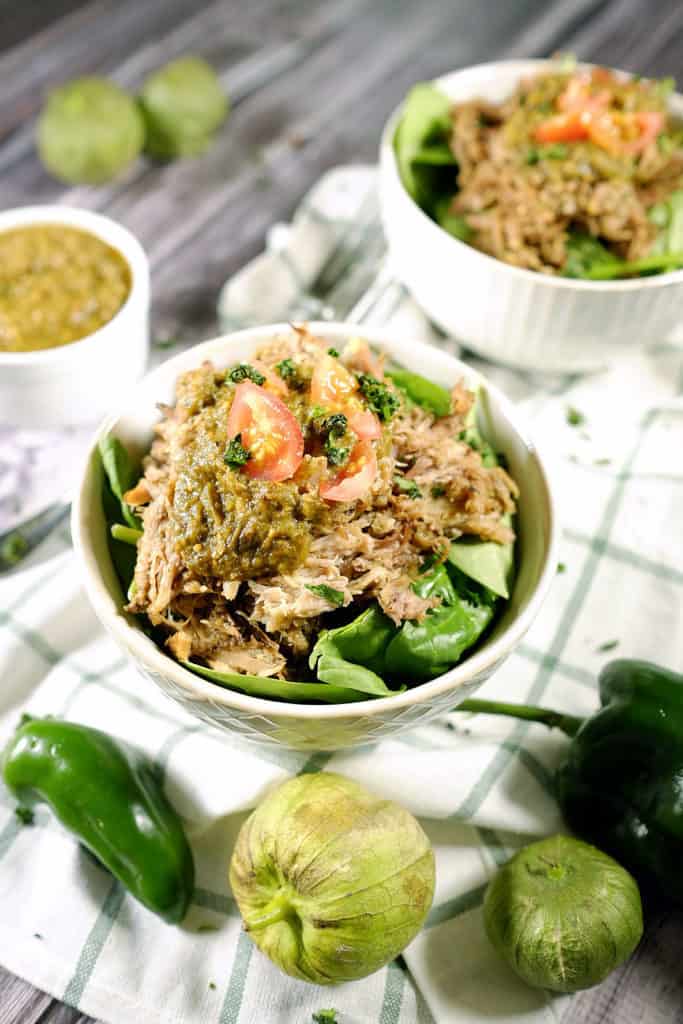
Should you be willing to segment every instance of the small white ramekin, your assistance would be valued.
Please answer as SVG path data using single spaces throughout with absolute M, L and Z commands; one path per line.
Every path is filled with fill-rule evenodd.
M 321 706 L 265 700 L 222 688 L 194 674 L 175 661 L 141 629 L 139 620 L 123 611 L 124 598 L 111 561 L 101 500 L 102 472 L 95 445 L 98 439 L 111 431 L 138 457 L 148 450 L 159 415 L 157 402 L 172 402 L 177 376 L 209 359 L 221 368 L 250 358 L 256 348 L 291 329 L 286 323 L 253 328 L 200 344 L 161 364 L 133 389 L 119 413 L 107 418 L 94 438 L 76 491 L 72 515 L 72 534 L 85 590 L 99 619 L 140 672 L 200 720 L 259 744 L 306 750 L 328 750 L 356 746 L 405 731 L 451 709 L 476 690 L 515 649 L 538 612 L 556 572 L 557 522 L 545 465 L 518 414 L 497 388 L 450 354 L 420 342 L 395 339 L 390 332 L 349 324 L 311 323 L 311 331 L 337 347 L 351 336 L 360 335 L 408 368 L 449 386 L 464 378 L 470 386 L 481 388 L 480 427 L 496 448 L 506 456 L 510 470 L 520 487 L 518 511 L 518 567 L 511 597 L 495 627 L 476 651 L 443 675 L 390 697 L 347 704 Z
M 148 261 L 142 246 L 126 228 L 107 217 L 82 209 L 56 205 L 18 207 L 0 213 L 0 231 L 33 224 L 62 224 L 91 233 L 119 251 L 129 265 L 131 273 L 131 290 L 124 304 L 111 321 L 92 334 L 78 341 L 59 347 L 27 352 L 0 352 L 0 424 L 30 428 L 54 427 L 94 422 L 122 400 L 127 390 L 144 374 L 149 346 L 150 273 Z
M 446 233 L 420 209 L 403 187 L 396 164 L 392 143 L 401 108 L 390 116 L 383 133 L 380 152 L 380 198 L 383 222 L 395 271 L 428 315 L 444 330 L 482 356 L 501 363 L 530 370 L 557 372 L 593 371 L 608 366 L 628 348 L 664 341 L 683 320 L 683 270 L 643 278 L 606 282 L 582 281 L 542 274 L 511 266 L 480 252 Z M 468 68 L 437 78 L 434 84 L 457 103 L 478 97 L 498 103 L 511 94 L 521 78 L 553 67 L 552 62 L 543 60 L 493 62 Z M 671 98 L 671 111 L 683 117 L 683 97 L 677 94 Z

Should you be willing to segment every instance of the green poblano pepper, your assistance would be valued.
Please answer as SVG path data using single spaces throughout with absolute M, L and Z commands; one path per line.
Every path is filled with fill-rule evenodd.
M 476 700 L 464 701 L 456 710 L 507 715 L 560 728 L 572 738 L 567 757 L 556 775 L 556 793 L 566 822 L 575 833 L 617 858 L 642 883 L 655 885 L 670 898 L 683 905 L 683 875 L 681 868 L 683 845 L 683 675 L 640 660 L 618 659 L 605 666 L 599 677 L 601 709 L 586 720 L 541 708 Z
M 154 765 L 143 754 L 96 729 L 57 719 L 28 719 L 15 732 L 3 753 L 2 770 L 5 783 L 23 806 L 46 802 L 60 822 L 146 907 L 173 924 L 183 920 L 194 890 L 194 862 L 181 820 L 165 796 Z
M 569 993 L 593 986 L 601 981 L 632 954 L 642 936 L 643 922 L 640 894 L 634 878 L 613 859 L 587 843 L 561 834 L 532 844 L 519 851 L 494 877 L 487 890 L 484 903 L 484 919 L 487 933 L 493 945 L 514 971 L 533 987 Z

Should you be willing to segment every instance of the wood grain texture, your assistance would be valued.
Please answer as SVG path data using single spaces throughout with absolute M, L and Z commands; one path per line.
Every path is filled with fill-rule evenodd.
M 653 75 L 675 75 L 683 62 L 683 4 L 678 0 L 375 0 L 95 0 L 0 0 L 0 206 L 59 201 L 100 210 L 121 220 L 140 237 L 152 260 L 154 329 L 158 336 L 207 337 L 215 330 L 215 296 L 225 278 L 261 249 L 268 225 L 290 215 L 301 195 L 329 168 L 344 162 L 375 160 L 381 126 L 412 82 L 460 66 L 497 58 L 545 55 L 564 48 L 582 57 Z M 202 53 L 217 68 L 234 104 L 230 120 L 210 151 L 201 159 L 161 167 L 141 159 L 121 182 L 101 188 L 63 188 L 46 174 L 35 156 L 33 141 L 36 117 L 48 88 L 76 75 L 101 72 L 134 89 L 151 69 L 184 51 Z M 683 1023 L 683 914 L 668 913 L 655 917 L 635 958 L 601 986 L 573 999 L 562 1024 L 676 1024 Z M 85 1024 L 88 1019 L 0 969 L 0 1024 Z

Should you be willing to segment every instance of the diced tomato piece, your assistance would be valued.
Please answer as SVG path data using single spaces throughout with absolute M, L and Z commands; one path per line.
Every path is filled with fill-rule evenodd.
M 376 440 L 380 438 L 382 434 L 382 430 L 380 422 L 378 418 L 371 410 L 362 408 L 358 402 L 358 408 L 354 408 L 355 403 L 345 409 L 350 428 L 355 432 L 359 439 L 364 440 Z
M 366 493 L 372 484 L 377 474 L 377 460 L 375 451 L 371 442 L 366 440 L 360 440 L 354 446 L 347 463 L 337 475 L 329 480 L 323 480 L 319 486 L 319 493 L 324 500 L 336 502 L 353 502 Z
M 317 405 L 334 412 L 342 411 L 351 397 L 358 390 L 358 382 L 354 375 L 335 357 L 325 353 L 316 364 L 311 381 L 311 401 L 313 405 Z
M 535 140 L 542 143 L 546 143 L 580 141 L 588 138 L 589 134 L 590 113 L 578 110 L 572 110 L 552 117 L 538 125 L 534 133 Z
M 298 421 L 283 402 L 275 395 L 250 381 L 245 381 L 237 385 L 228 417 L 227 436 L 230 441 L 240 434 L 242 444 L 249 450 L 250 457 L 244 466 L 244 470 L 251 478 L 275 481 L 282 481 L 292 477 L 301 463 L 304 453 L 304 440 Z
M 289 390 L 284 380 L 269 367 L 257 360 L 252 359 L 250 364 L 266 378 L 265 382 L 262 386 L 268 390 L 282 397 L 287 397 Z
M 616 154 L 623 150 L 623 138 L 620 127 L 613 113 L 604 112 L 591 115 L 587 122 L 589 138 L 594 143 L 609 152 Z
M 359 337 L 352 337 L 346 344 L 343 354 L 344 361 L 361 372 L 366 373 L 381 379 L 383 375 L 382 364 L 381 360 L 372 352 L 367 342 L 363 339 Z
M 665 124 L 665 115 L 661 112 L 654 111 L 650 112 L 638 112 L 622 116 L 632 118 L 639 129 L 639 136 L 634 140 L 624 144 L 624 151 L 630 154 L 635 154 L 643 151 L 663 131 Z

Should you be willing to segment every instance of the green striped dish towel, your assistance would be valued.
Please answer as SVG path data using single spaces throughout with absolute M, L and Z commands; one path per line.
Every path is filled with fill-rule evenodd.
M 22 712 L 60 715 L 99 727 L 139 744 L 159 762 L 169 795 L 186 819 L 199 868 L 193 905 L 183 928 L 170 928 L 139 906 L 41 810 L 33 827 L 19 824 L 7 793 L 0 791 L 0 963 L 84 1012 L 112 1024 L 309 1024 L 315 1010 L 335 1006 L 342 1024 L 513 1024 L 550 1024 L 566 1012 L 568 1001 L 527 989 L 496 959 L 483 934 L 481 910 L 482 892 L 491 873 L 523 842 L 561 827 L 549 784 L 566 742 L 538 726 L 453 715 L 381 745 L 328 756 L 256 750 L 195 722 L 134 672 L 101 630 L 82 593 L 66 533 L 53 537 L 47 558 L 0 582 L 0 730 L 4 741 Z M 683 419 L 672 401 L 682 389 L 682 353 L 671 346 L 654 344 L 603 375 L 542 380 L 490 367 L 483 368 L 518 402 L 553 455 L 558 504 L 566 528 L 560 557 L 563 564 L 546 605 L 522 646 L 483 688 L 482 696 L 545 703 L 578 714 L 597 707 L 596 674 L 613 653 L 677 665 L 683 625 L 683 470 Z M 261 793 L 288 774 L 325 768 L 340 770 L 418 814 L 436 850 L 438 882 L 435 903 L 425 929 L 398 961 L 368 979 L 327 990 L 285 978 L 253 948 L 241 927 L 227 884 L 227 864 L 237 830 Z M 372 168 L 354 167 L 333 170 L 308 194 L 289 227 L 272 232 L 267 251 L 226 285 L 219 304 L 222 321 L 231 326 L 280 317 L 312 279 L 375 181 Z M 365 320 L 457 350 L 428 324 L 384 264 L 362 305 Z

